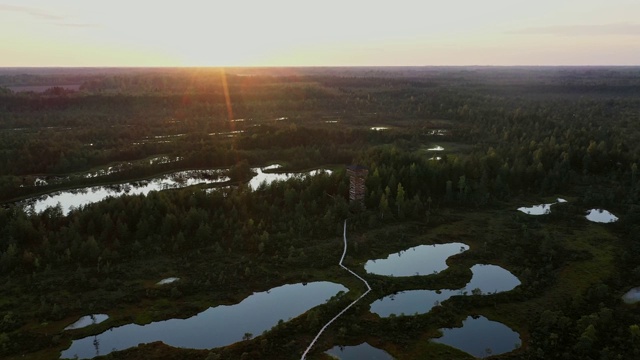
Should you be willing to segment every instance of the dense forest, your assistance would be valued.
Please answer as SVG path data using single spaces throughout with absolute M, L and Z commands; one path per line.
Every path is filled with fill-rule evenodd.
M 0 72 L 0 260 L 0 353 L 2 357 L 58 358 L 74 339 L 102 332 L 112 326 L 190 316 L 210 306 L 237 302 L 253 292 L 296 281 L 329 280 L 348 285 L 350 292 L 254 338 L 211 351 L 173 348 L 156 343 L 106 355 L 111 358 L 184 357 L 207 359 L 283 358 L 282 350 L 297 360 L 317 329 L 363 290 L 337 268 L 343 221 L 347 218 L 352 239 L 347 262 L 363 274 L 362 262 L 424 242 L 463 241 L 472 249 L 451 259 L 452 271 L 430 280 L 412 277 L 407 280 L 368 276 L 373 289 L 369 302 L 395 292 L 468 278 L 463 267 L 480 262 L 501 264 L 517 275 L 522 284 L 511 292 L 489 296 L 454 297 L 427 314 L 381 318 L 372 315 L 364 303 L 355 307 L 332 327 L 314 358 L 331 346 L 367 340 L 378 343 L 398 358 L 472 358 L 467 353 L 447 352 L 419 338 L 458 323 L 468 315 L 487 314 L 517 328 L 524 342 L 518 350 L 494 357 L 505 359 L 628 359 L 640 357 L 640 317 L 637 304 L 627 305 L 619 299 L 624 292 L 640 285 L 640 97 L 640 68 L 454 68 L 131 69 L 30 70 Z M 119 184 L 192 169 L 221 169 L 230 178 L 225 183 L 113 197 L 66 212 L 59 206 L 36 212 L 24 200 L 63 190 Z M 276 163 L 292 173 L 325 167 L 333 172 L 249 188 L 254 169 Z M 360 164 L 369 169 L 363 206 L 349 201 L 349 179 L 344 166 Z M 101 327 L 71 332 L 61 330 L 75 317 L 97 312 L 110 313 L 111 319 Z M 514 211 L 517 207 L 560 196 L 570 199 L 539 218 Z M 612 224 L 590 224 L 583 220 L 586 209 L 605 208 L 621 218 Z M 184 281 L 164 288 L 149 286 L 149 280 L 171 271 L 183 274 Z M 43 92 L 12 91 L 23 85 L 43 86 Z M 83 174 L 117 166 L 119 170 L 90 177 Z M 146 161 L 159 155 L 178 160 L 167 162 Z

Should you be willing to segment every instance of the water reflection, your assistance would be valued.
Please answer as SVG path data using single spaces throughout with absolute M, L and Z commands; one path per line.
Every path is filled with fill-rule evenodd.
M 172 173 L 149 180 L 144 180 L 122 184 L 117 184 L 106 186 L 98 186 L 57 192 L 29 199 L 23 203 L 27 206 L 33 206 L 34 212 L 41 212 L 50 207 L 54 207 L 60 204 L 62 208 L 62 212 L 66 215 L 71 209 L 97 202 L 107 198 L 121 196 L 126 194 L 133 195 L 141 194 L 146 195 L 150 192 L 163 190 L 180 188 L 200 184 L 211 184 L 229 181 L 229 177 L 222 175 L 224 170 L 191 170 Z
M 521 340 L 519 334 L 503 324 L 498 322 L 491 321 L 482 316 L 474 317 L 471 316 L 464 320 L 462 328 L 449 328 L 441 329 L 443 336 L 432 341 L 445 344 L 459 349 L 479 358 L 506 353 L 514 350 L 521 346 Z
M 144 325 L 130 324 L 111 329 L 101 334 L 73 341 L 70 348 L 62 352 L 61 358 L 91 358 L 97 355 L 104 355 L 116 350 L 120 350 L 146 343 L 161 341 L 171 346 L 198 349 L 206 349 L 224 346 L 237 342 L 252 336 L 257 336 L 275 326 L 280 319 L 286 320 L 295 317 L 320 304 L 341 291 L 349 291 L 345 286 L 329 282 L 313 282 L 306 284 L 293 284 L 277 287 L 264 292 L 255 293 L 236 305 L 212 307 L 190 318 L 184 319 L 172 319 Z
M 426 133 L 429 135 L 431 135 L 444 136 L 448 134 L 448 130 L 444 129 L 434 129 L 436 130 L 431 130 Z
M 471 295 L 488 295 L 511 290 L 520 285 L 520 281 L 515 276 L 505 269 L 495 265 L 490 265 L 476 264 L 471 269 L 473 275 L 472 279 L 463 288 L 459 289 L 425 290 L 413 290 L 400 292 L 377 300 L 371 304 L 371 312 L 377 314 L 382 317 L 388 317 L 393 314 L 398 315 L 410 315 L 427 313 L 434 307 L 453 296 L 460 295 L 464 296 Z
M 440 305 L 440 303 L 459 293 L 458 290 L 444 289 L 442 290 L 412 290 L 400 292 L 377 300 L 371 304 L 371 312 L 377 314 L 381 317 L 388 317 L 394 315 L 412 315 L 428 313 L 432 308 Z
M 38 213 L 49 207 L 61 206 L 63 214 L 68 214 L 72 209 L 101 201 L 109 197 L 116 197 L 124 195 L 146 195 L 150 192 L 181 188 L 196 185 L 214 184 L 226 182 L 230 180 L 225 174 L 228 169 L 211 169 L 207 170 L 192 170 L 176 172 L 164 175 L 151 179 L 113 185 L 89 187 L 56 192 L 28 199 L 18 204 L 22 206 L 32 206 L 34 211 Z M 322 173 L 331 174 L 331 171 L 322 169 L 299 173 L 265 173 L 264 171 L 279 169 L 281 165 L 272 165 L 267 167 L 251 169 L 258 174 L 250 180 L 249 186 L 255 191 L 262 183 L 267 185 L 275 181 L 282 181 L 292 178 L 301 178 L 307 176 L 312 176 Z M 101 176 L 120 171 L 124 165 L 119 165 L 92 173 L 86 173 L 86 178 Z M 148 160 L 152 164 L 160 164 L 176 161 L 180 158 L 158 157 Z
M 630 290 L 626 293 L 624 294 L 622 298 L 625 303 L 630 304 L 640 302 L 640 287 L 637 287 Z
M 560 203 L 566 202 L 566 200 L 564 199 L 558 198 L 556 202 L 544 204 L 528 207 L 521 207 L 517 209 L 517 210 L 530 215 L 540 215 L 549 214 L 551 211 L 551 206 L 555 204 Z
M 356 346 L 337 346 L 327 351 L 326 353 L 337 359 L 344 360 L 359 360 L 363 359 L 372 360 L 393 360 L 394 358 L 386 352 L 372 346 L 367 343 L 363 343 Z
M 469 249 L 468 245 L 461 243 L 449 243 L 445 244 L 425 245 L 418 246 L 390 255 L 386 259 L 368 260 L 364 267 L 367 272 L 380 275 L 395 276 L 403 276 L 426 275 L 437 273 L 447 268 L 446 260 L 451 256 L 465 251 Z
M 306 176 L 314 176 L 323 173 L 329 174 L 333 173 L 329 170 L 322 169 L 314 170 L 308 172 L 294 173 L 277 173 L 265 172 L 263 171 L 275 170 L 281 168 L 281 165 L 275 164 L 265 167 L 251 169 L 257 174 L 250 180 L 249 184 L 250 188 L 255 191 L 259 188 L 261 184 L 268 185 L 275 181 L 283 181 L 287 180 L 291 178 L 302 178 Z
M 473 276 L 471 280 L 463 289 L 468 291 L 471 293 L 478 290 L 483 294 L 488 294 L 509 291 L 520 285 L 519 279 L 510 272 L 500 266 L 481 264 L 476 264 L 471 269 Z
M 156 283 L 156 285 L 163 285 L 172 283 L 177 281 L 181 278 L 174 277 L 171 277 L 163 279 Z
M 589 221 L 601 223 L 606 223 L 615 222 L 619 219 L 617 217 L 608 211 L 603 209 L 590 209 L 587 214 L 586 217 Z
M 110 317 L 105 314 L 93 314 L 91 315 L 84 316 L 80 318 L 80 319 L 64 328 L 64 330 L 69 330 L 81 328 L 100 323 L 108 319 Z
M 129 162 L 123 162 L 83 173 L 79 173 L 62 176 L 58 176 L 50 175 L 43 178 L 36 177 L 33 186 L 43 186 L 57 184 L 61 184 L 75 180 L 96 178 L 113 174 L 133 169 L 137 167 L 149 165 L 159 165 L 173 163 L 183 160 L 183 157 L 175 156 L 158 156 L 153 158 Z M 23 184 L 20 187 L 24 187 L 29 185 Z M 92 146 L 95 144 L 87 144 Z M 26 179 L 30 178 L 28 175 Z

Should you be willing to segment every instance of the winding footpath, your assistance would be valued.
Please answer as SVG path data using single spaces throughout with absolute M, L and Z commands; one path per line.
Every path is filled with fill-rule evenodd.
M 346 221 L 345 219 L 344 226 L 343 238 L 344 242 L 344 248 L 342 256 L 339 262 L 339 266 L 343 268 L 362 281 L 366 285 L 367 289 L 363 294 L 351 303 L 340 312 L 322 327 L 318 333 L 302 355 L 301 360 L 305 360 L 308 353 L 312 348 L 315 344 L 323 332 L 339 317 L 360 300 L 368 294 L 372 290 L 368 282 L 354 272 L 343 265 L 343 261 L 346 255 L 347 248 L 346 227 Z

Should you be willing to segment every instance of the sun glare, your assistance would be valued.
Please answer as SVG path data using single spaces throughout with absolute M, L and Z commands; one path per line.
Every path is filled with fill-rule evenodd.
M 267 66 L 394 65 L 517 65 L 528 64 L 549 65 L 576 62 L 584 64 L 637 64 L 639 22 L 636 15 L 640 12 L 640 3 L 610 0 L 606 7 L 596 0 L 584 0 L 578 9 L 574 5 L 543 0 L 515 5 L 508 0 L 491 0 L 487 2 L 437 3 L 429 0 L 418 3 L 406 0 L 398 0 L 392 7 L 358 0 L 346 2 L 328 0 L 322 3 L 306 3 L 288 0 L 258 1 L 244 0 L 228 2 L 184 0 L 179 2 L 145 1 L 80 2 L 72 0 L 31 0 L 27 1 L 5 0 L 0 7 L 0 66 Z

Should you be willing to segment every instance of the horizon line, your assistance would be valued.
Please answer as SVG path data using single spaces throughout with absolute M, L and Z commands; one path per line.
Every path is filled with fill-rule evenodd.
M 0 69 L 214 69 L 235 68 L 258 69 L 300 68 L 521 68 L 525 67 L 532 68 L 548 68 L 589 67 L 593 68 L 598 67 L 640 67 L 640 64 L 629 65 L 611 64 L 575 64 L 567 65 L 562 65 L 89 65 L 85 66 L 61 65 L 27 66 L 0 66 Z

